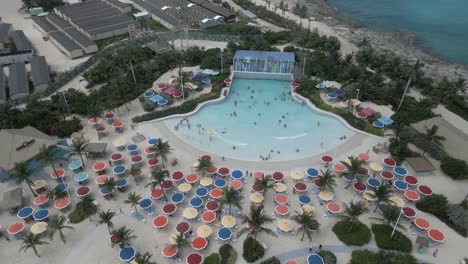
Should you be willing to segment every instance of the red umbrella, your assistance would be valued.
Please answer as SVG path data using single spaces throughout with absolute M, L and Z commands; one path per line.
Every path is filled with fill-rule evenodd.
M 205 206 L 206 209 L 212 211 L 217 211 L 219 209 L 220 205 L 217 201 L 210 201 L 206 203 Z
M 142 156 L 138 155 L 134 155 L 136 156 L 132 156 L 131 159 L 131 163 L 135 164 L 136 163 L 140 163 L 142 160 L 143 159 Z
M 216 214 L 212 211 L 207 210 L 209 211 L 204 211 L 201 216 L 202 221 L 206 223 L 210 223 L 214 221 L 216 217 Z
M 211 156 L 206 154 L 207 155 L 204 155 L 200 158 L 204 160 L 211 161 L 212 159 L 212 157 Z
M 300 86 L 300 84 L 296 82 L 292 82 L 291 85 L 293 88 L 296 88 Z
M 294 187 L 296 191 L 301 192 L 303 192 L 307 190 L 307 185 L 305 183 L 299 182 L 300 183 L 296 183 Z
M 218 171 L 217 167 L 213 166 L 211 167 L 209 167 L 207 171 L 209 175 L 210 174 L 214 174 Z
M 123 155 L 119 153 L 115 153 L 111 155 L 111 161 L 114 162 L 118 161 L 122 159 Z
M 154 154 L 155 152 L 155 150 L 151 147 L 147 147 L 144 149 L 144 153 L 148 155 Z
M 259 171 L 256 172 L 255 171 L 253 175 L 255 179 L 259 179 L 259 180 L 263 179 L 264 175 L 264 173 Z
M 358 153 L 358 158 L 363 161 L 368 161 L 369 159 L 369 155 L 365 153 L 360 153 L 359 155 Z
M 418 187 L 418 191 L 422 194 L 425 195 L 431 195 L 433 193 L 431 188 L 425 185 L 421 185 Z
M 48 202 L 49 200 L 49 198 L 45 195 L 41 195 L 36 197 L 33 199 L 33 202 L 34 204 L 39 206 L 44 204 Z
M 151 193 L 151 198 L 156 199 L 160 199 L 163 195 L 163 190 L 160 188 L 155 188 Z
M 100 185 L 104 184 L 105 181 L 109 179 L 109 176 L 105 175 L 100 175 L 102 176 L 98 176 L 95 180 L 96 184 Z
M 328 211 L 332 213 L 339 213 L 341 210 L 341 208 L 339 204 L 335 202 L 329 202 L 326 206 Z
M 384 158 L 383 161 L 384 165 L 388 166 L 389 167 L 394 167 L 396 165 L 396 161 L 394 159 L 390 158 Z
M 93 169 L 96 173 L 97 172 L 103 171 L 106 167 L 106 163 L 101 161 L 97 161 L 99 162 L 95 162 L 93 165 Z
M 162 228 L 166 226 L 168 222 L 168 218 L 167 217 L 163 215 L 158 215 L 160 216 L 156 216 L 153 220 L 153 225 L 157 228 Z
M 182 180 L 184 177 L 184 173 L 180 171 L 176 171 L 172 173 L 172 179 L 177 182 Z
M 346 167 L 345 165 L 341 163 L 338 163 L 333 166 L 333 167 L 336 172 L 341 173 L 346 171 Z
M 287 204 L 289 199 L 288 200 L 288 196 L 282 193 L 278 193 L 280 194 L 276 194 L 274 198 L 275 202 L 281 205 L 286 204 Z
M 105 119 L 113 119 L 114 118 L 114 114 L 112 113 L 108 113 L 104 115 Z
M 407 207 L 403 207 L 402 210 L 403 215 L 408 218 L 414 218 L 416 216 L 416 212 L 413 208 Z
M 8 234 L 13 235 L 17 234 L 24 230 L 25 226 L 25 224 L 21 222 L 16 222 L 18 223 L 11 224 L 8 228 L 7 230 Z
M 223 167 L 218 170 L 218 174 L 222 176 L 227 176 L 229 174 L 230 170 L 227 168 Z
M 173 94 L 173 97 L 177 98 L 182 96 L 182 92 L 177 90 L 177 92 L 176 90 Z
M 99 125 L 96 127 L 96 131 L 100 132 L 105 131 L 105 127 L 101 125 Z
M 253 190 L 259 192 L 264 190 L 263 186 L 259 184 L 254 184 L 252 187 Z
M 286 215 L 289 213 L 289 209 L 288 206 L 284 205 L 279 205 L 275 207 L 275 212 L 279 215 Z
M 321 157 L 322 162 L 326 163 L 330 163 L 334 160 L 333 159 L 331 156 L 325 155 Z
M 191 226 L 190 225 L 188 222 L 185 221 L 178 223 L 175 229 L 177 232 L 185 234 L 183 233 L 185 233 L 189 231 Z
M 172 189 L 173 185 L 173 181 L 171 180 L 166 180 L 161 184 L 163 189 L 165 190 L 169 190 Z
M 428 237 L 437 242 L 443 242 L 445 241 L 445 237 L 444 232 L 443 234 L 440 230 L 434 229 L 430 229 L 428 232 Z
M 159 165 L 159 160 L 155 158 L 151 158 L 153 159 L 149 159 L 147 162 L 147 165 L 151 167 L 153 167 Z
M 70 200 L 67 198 L 62 198 L 57 200 L 56 199 L 54 206 L 57 209 L 62 209 L 66 208 L 70 204 Z
M 83 197 L 89 194 L 91 190 L 90 187 L 86 186 L 83 186 L 79 188 L 76 191 L 76 195 L 80 197 Z
M 354 182 L 353 188 L 358 192 L 364 192 L 366 189 L 367 188 L 365 184 L 361 184 L 357 182 L 355 184 Z
M 224 79 L 224 83 L 227 83 L 225 84 L 230 83 L 233 81 L 229 78 L 225 78 L 227 79 Z
M 423 230 L 427 230 L 430 229 L 431 226 L 429 222 L 426 220 L 422 218 L 416 218 L 414 222 L 415 225 L 419 228 Z
M 185 180 L 186 182 L 191 184 L 197 182 L 199 180 L 199 176 L 196 174 L 192 174 L 194 173 L 187 175 L 185 178 Z
M 229 184 L 230 187 L 236 190 L 240 190 L 241 189 L 243 184 L 242 183 L 240 180 L 232 180 L 234 181 L 230 181 Z
M 123 127 L 123 123 L 120 121 L 114 121 L 112 124 L 113 127 L 115 128 L 119 128 Z
M 414 185 L 412 186 L 418 185 L 419 181 L 417 177 L 409 175 L 404 177 L 404 181 L 409 185 Z
M 223 190 L 218 188 L 216 188 L 212 189 L 209 193 L 210 197 L 214 198 L 212 199 L 217 199 L 221 198 L 223 194 Z
M 174 213 L 176 209 L 176 205 L 175 205 L 171 203 L 168 203 L 164 205 L 162 209 L 163 213 L 167 214 L 169 215 Z
M 168 87 L 167 84 L 161 83 L 160 85 L 159 83 L 157 87 L 160 89 L 166 89 Z
M 187 264 L 199 264 L 203 263 L 203 258 L 200 254 L 196 253 L 192 253 L 187 256 L 186 261 Z
M 285 264 L 299 264 L 297 260 L 293 259 L 290 259 L 286 261 Z
M 406 190 L 404 193 L 404 195 L 408 200 L 413 201 L 417 201 L 421 198 L 420 197 L 419 193 L 413 190 Z
M 166 245 L 163 249 L 162 252 L 163 256 L 168 257 L 172 257 L 176 255 L 178 251 L 177 247 L 174 245 L 168 244 L 170 245 Z
M 56 179 L 56 178 L 60 178 L 64 177 L 65 172 L 64 169 L 60 168 L 59 169 L 55 169 L 57 170 L 51 172 L 50 177 Z
M 91 117 L 93 118 L 88 119 L 88 123 L 92 125 L 97 124 L 100 120 L 101 119 L 97 118 Z
M 318 188 L 322 188 L 323 184 L 323 182 L 319 180 L 316 180 L 314 183 L 314 185 Z
M 362 112 L 357 112 L 355 115 L 357 118 L 364 119 L 368 117 L 368 115 L 366 113 Z
M 284 174 L 280 172 L 274 172 L 272 176 L 272 178 L 276 181 L 282 181 L 284 178 Z
M 192 241 L 192 247 L 197 250 L 202 250 L 207 247 L 208 242 L 206 238 L 200 237 L 195 237 Z
M 381 177 L 387 180 L 391 180 L 394 179 L 394 176 L 392 172 L 388 171 L 381 171 L 380 174 Z

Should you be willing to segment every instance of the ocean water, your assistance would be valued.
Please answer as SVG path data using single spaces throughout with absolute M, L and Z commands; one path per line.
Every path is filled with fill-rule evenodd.
M 446 60 L 459 63 L 468 64 L 468 0 L 357 0 L 328 0 L 328 3 L 337 8 L 338 15 L 347 16 L 357 21 L 370 28 L 382 30 L 397 30 L 413 32 L 416 36 L 416 40 L 415 45 L 429 52 Z
M 274 80 L 263 80 L 235 78 L 231 86 L 231 90 L 226 100 L 204 106 L 189 118 L 190 128 L 186 122 L 181 122 L 181 118 L 172 118 L 163 122 L 180 138 L 186 142 L 208 152 L 235 159 L 255 161 L 261 160 L 259 156 L 270 157 L 269 161 L 279 161 L 292 160 L 320 154 L 336 147 L 345 142 L 339 138 L 345 135 L 348 140 L 355 134 L 339 120 L 328 115 L 324 115 L 313 110 L 309 106 L 295 102 L 289 93 L 289 82 Z

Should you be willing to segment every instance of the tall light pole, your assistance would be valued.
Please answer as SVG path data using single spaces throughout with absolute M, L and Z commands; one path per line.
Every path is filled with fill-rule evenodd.
M 220 51 L 221 49 L 220 54 L 220 55 L 221 59 L 220 57 L 221 63 L 221 73 L 223 73 L 223 50 L 221 47 Z
M 304 58 L 303 65 L 302 73 L 304 76 L 305 70 L 306 61 L 306 57 L 304 54 Z
M 402 214 L 403 211 L 400 207 L 400 212 L 396 222 L 394 226 L 391 234 L 391 238 L 392 238 L 396 230 L 396 228 L 398 224 Z
M 70 115 L 71 115 L 71 111 L 70 111 L 66 97 L 64 92 L 61 92 L 62 97 L 64 101 L 66 107 L 69 114 Z

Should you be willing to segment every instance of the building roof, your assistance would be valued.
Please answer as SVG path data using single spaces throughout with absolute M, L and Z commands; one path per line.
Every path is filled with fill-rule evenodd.
M 53 13 L 49 13 L 46 17 L 47 20 L 52 24 L 57 27 L 61 29 L 71 28 L 72 26 L 69 22 L 63 19 L 57 15 Z
M 73 51 L 76 50 L 81 49 L 74 41 L 62 32 L 60 31 L 55 31 L 50 33 L 50 36 L 56 40 L 62 47 L 69 51 Z
M 103 153 L 106 151 L 107 143 L 88 143 L 85 148 L 84 151 L 84 152 L 89 153 Z
M 456 127 L 440 116 L 438 116 L 410 125 L 419 132 L 426 133 L 426 127 L 430 129 L 433 125 L 437 125 L 439 127 L 438 131 L 438 135 L 445 137 L 445 141 L 443 141 L 444 150 L 450 155 L 456 158 L 464 160 L 468 162 L 468 135 L 461 130 Z
M 0 43 L 3 43 L 7 39 L 12 26 L 11 24 L 5 23 L 0 23 Z
M 435 171 L 436 169 L 432 163 L 427 159 L 424 157 L 410 157 L 405 160 L 408 164 L 413 170 L 416 173 L 428 172 Z
M 17 51 L 31 50 L 33 49 L 32 45 L 28 39 L 26 37 L 23 31 L 21 30 L 14 30 L 10 32 L 10 36 L 16 47 Z
M 50 23 L 45 16 L 33 16 L 32 19 L 43 31 L 48 33 L 55 30 L 58 30 L 55 26 Z
M 258 18 L 257 17 L 257 16 L 248 10 L 241 10 L 240 13 L 246 17 L 252 19 Z
M 6 129 L 0 130 L 0 145 L 2 146 L 0 149 L 0 167 L 6 170 L 9 170 L 13 168 L 15 163 L 26 161 L 34 157 L 39 153 L 42 146 L 48 147 L 56 144 L 56 140 L 40 131 L 30 126 L 28 126 L 21 129 Z
M 23 190 L 20 186 L 16 188 L 8 191 L 3 192 L 2 199 L 2 208 L 10 210 L 11 209 L 16 209 L 21 207 L 24 205 L 23 196 Z
M 226 9 L 218 5 L 206 1 L 202 3 L 201 6 L 217 14 L 221 15 L 225 17 L 230 17 L 235 16 L 235 14 L 229 10 Z
M 69 28 L 69 29 L 64 30 L 65 33 L 79 44 L 85 48 L 91 46 L 96 45 L 96 43 L 88 37 L 77 30 L 78 29 L 73 28 Z
M 49 84 L 50 80 L 49 65 L 48 65 L 44 56 L 35 56 L 30 60 L 31 65 L 31 69 L 32 79 L 33 85 L 36 86 L 42 84 Z
M 272 60 L 291 61 L 295 61 L 295 56 L 293 52 L 288 52 L 266 51 L 258 51 L 242 50 L 238 50 L 235 55 L 233 59 L 240 59 L 261 60 Z
M 116 7 L 123 9 L 129 7 L 129 5 L 125 3 L 123 3 L 117 0 L 104 0 L 107 2 Z
M 29 94 L 29 87 L 27 78 L 27 74 L 25 64 L 22 62 L 16 62 L 18 63 L 11 64 L 9 67 L 9 78 L 8 76 L 9 84 L 9 92 L 10 96 L 17 95 L 15 94 L 21 93 L 25 93 Z
M 5 100 L 7 99 L 6 88 L 6 79 L 5 74 L 2 67 L 1 69 L 0 67 L 0 100 Z

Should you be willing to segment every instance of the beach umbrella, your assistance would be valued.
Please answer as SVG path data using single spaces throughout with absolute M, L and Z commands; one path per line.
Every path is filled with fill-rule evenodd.
M 45 180 L 37 180 L 36 182 L 35 180 L 31 186 L 35 191 L 36 189 L 36 191 L 41 189 L 45 187 L 47 183 L 46 182 Z
M 431 195 L 433 193 L 431 188 L 425 185 L 420 185 L 419 187 L 418 185 L 418 190 L 420 194 L 427 196 L 427 195 Z
M 407 171 L 406 168 L 405 168 L 401 166 L 398 166 L 394 167 L 393 171 L 396 176 L 403 177 L 407 175 Z
M 113 127 L 116 128 L 122 128 L 123 126 L 123 122 L 119 121 L 114 121 L 112 124 Z
M 201 250 L 205 249 L 208 244 L 208 242 L 206 238 L 202 237 L 195 237 L 192 241 L 192 248 L 194 248 L 196 250 Z
M 95 129 L 96 131 L 101 132 L 105 131 L 107 129 L 105 127 L 101 125 L 97 125 L 97 127 Z
M 288 199 L 289 200 L 287 195 L 280 193 L 275 195 L 274 200 L 277 204 L 282 205 L 284 205 L 288 203 Z
M 144 93 L 144 96 L 147 98 L 149 98 L 155 95 L 154 91 L 148 91 Z
M 294 187 L 294 189 L 298 192 L 303 192 L 307 191 L 307 185 L 305 183 L 299 182 L 300 183 L 296 183 Z
M 111 122 L 114 118 L 114 114 L 112 113 L 106 113 L 104 116 L 105 119 L 109 122 Z
M 231 177 L 235 179 L 241 179 L 245 176 L 244 175 L 243 171 L 239 170 L 240 169 L 236 169 L 231 172 Z
M 229 175 L 230 171 L 228 168 L 222 167 L 223 168 L 219 168 L 218 171 L 218 175 L 222 176 L 226 176 Z
M 256 192 L 262 192 L 264 191 L 264 187 L 260 184 L 255 184 L 252 186 L 252 190 Z
M 138 155 L 134 155 L 136 156 L 132 156 L 130 160 L 132 164 L 133 164 L 137 165 L 141 163 L 143 159 L 142 156 Z
M 23 220 L 28 218 L 32 216 L 34 212 L 34 208 L 29 206 L 28 206 L 20 209 L 17 213 L 17 217 Z
M 323 187 L 323 182 L 319 180 L 315 180 L 314 183 L 315 187 L 319 189 Z
M 299 264 L 299 262 L 295 259 L 288 259 L 290 260 L 286 260 L 285 264 Z
M 305 213 L 311 213 L 315 212 L 315 208 L 311 205 L 309 204 L 305 204 L 301 206 L 301 211 Z
M 194 208 L 198 208 L 202 206 L 203 204 L 203 200 L 199 197 L 195 197 L 190 200 L 190 206 Z
M 177 90 L 175 92 L 174 90 L 173 97 L 175 98 L 179 98 L 183 96 L 181 95 L 183 95 L 181 91 Z
M 159 228 L 157 229 L 164 228 L 168 223 L 168 218 L 164 215 L 158 215 L 153 219 L 153 223 L 154 227 Z
M 113 173 L 116 175 L 120 175 L 125 173 L 126 171 L 126 170 L 125 166 L 121 165 L 119 165 L 113 168 Z
M 375 121 L 372 123 L 374 127 L 381 129 L 384 128 L 384 124 L 378 121 Z
M 163 90 L 164 89 L 168 88 L 168 85 L 164 83 L 161 83 L 157 85 L 158 88 Z
M 273 179 L 275 179 L 273 180 L 277 182 L 285 180 L 284 179 L 284 174 L 280 172 L 274 172 L 272 176 Z
M 120 250 L 119 254 L 119 258 L 121 261 L 128 262 L 135 258 L 135 256 L 136 252 L 134 248 L 130 246 L 126 246 Z
M 25 224 L 21 222 L 17 222 L 15 223 L 10 225 L 7 229 L 8 234 L 13 235 L 15 235 L 19 233 L 24 230 Z
M 380 186 L 380 181 L 374 178 L 370 178 L 367 180 L 367 184 L 371 187 L 376 188 Z
M 32 234 L 37 235 L 44 233 L 47 229 L 48 225 L 46 222 L 37 222 L 31 226 L 30 231 Z
M 91 125 L 95 125 L 101 120 L 98 118 L 93 117 L 88 119 L 88 123 Z
M 157 144 L 158 140 L 157 138 L 150 138 L 147 140 L 147 144 L 151 147 Z
M 202 159 L 207 161 L 211 161 L 212 159 L 211 155 L 205 154 L 206 155 L 202 155 L 201 158 Z
M 264 173 L 259 171 L 257 171 L 253 173 L 254 180 L 255 179 L 256 179 L 260 180 L 264 178 Z
M 319 172 L 318 171 L 317 169 L 313 168 L 308 168 L 306 172 L 306 173 L 308 176 L 309 177 L 317 177 Z
M 69 187 L 68 184 L 64 183 L 60 183 L 56 185 L 53 189 L 59 192 L 63 192 L 67 191 Z
M 126 147 L 126 148 L 129 153 L 132 154 L 132 153 L 137 151 L 138 147 L 136 144 L 131 144 Z
M 358 174 L 366 176 L 369 174 L 369 170 L 368 169 L 364 167 L 360 167 L 358 171 Z
M 141 199 L 138 204 L 139 204 L 139 207 L 143 209 L 147 209 L 151 207 L 152 205 L 152 200 L 148 198 L 144 198 L 146 199 Z
M 214 182 L 214 186 L 217 188 L 221 188 L 221 189 L 225 187 L 227 184 L 226 180 L 225 180 L 221 178 L 217 179 Z
M 250 200 L 255 203 L 261 203 L 264 199 L 264 198 L 263 194 L 262 194 L 258 192 L 253 192 L 250 196 Z
M 371 162 L 369 166 L 371 170 L 373 170 L 375 172 L 381 172 L 383 169 L 381 165 L 375 162 Z
M 213 166 L 209 167 L 207 170 L 207 174 L 211 175 L 216 174 L 218 170 L 217 167 Z
M 175 192 L 177 193 L 175 193 L 171 196 L 171 200 L 174 204 L 178 204 L 181 203 L 184 199 L 185 198 L 183 194 L 181 193 Z
M 410 186 L 417 186 L 419 183 L 419 181 L 417 177 L 409 175 L 408 175 L 404 177 L 404 181 Z
M 408 184 L 406 182 L 399 180 L 395 181 L 394 184 L 395 188 L 396 188 L 401 191 L 404 191 L 408 189 Z
M 334 196 L 334 194 L 332 192 L 328 191 L 321 191 L 319 194 L 319 198 L 323 201 L 329 201 L 333 200 Z
M 34 213 L 33 218 L 36 221 L 41 221 L 49 217 L 50 211 L 47 209 L 41 209 L 35 212 L 37 213 Z
M 216 214 L 212 211 L 207 210 L 202 213 L 201 218 L 204 223 L 209 223 L 213 222 L 216 218 Z
M 151 198 L 154 199 L 159 199 L 163 197 L 163 190 L 160 188 L 155 188 L 151 193 Z
M 208 189 L 204 187 L 198 187 L 195 191 L 195 195 L 198 197 L 202 197 L 202 198 L 207 196 L 208 194 Z
M 46 204 L 49 200 L 49 198 L 45 195 L 42 195 L 38 196 L 33 199 L 33 203 L 36 205 L 40 206 Z
M 190 184 L 186 183 L 182 183 L 177 187 L 179 192 L 186 193 L 190 191 L 192 187 Z
M 64 177 L 65 173 L 64 169 L 60 168 L 55 170 L 50 173 L 50 177 L 55 179 Z
M 173 188 L 173 181 L 171 180 L 165 180 L 161 185 L 161 187 L 165 190 L 169 190 Z
M 219 202 L 215 201 L 210 201 L 205 204 L 205 209 L 212 211 L 216 211 L 218 210 L 220 206 Z
M 223 193 L 223 190 L 218 188 L 216 188 L 212 189 L 209 193 L 210 197 L 214 199 L 218 199 L 222 197 Z
M 197 217 L 198 213 L 197 209 L 196 209 L 192 207 L 188 207 L 183 210 L 182 215 L 183 217 L 189 220 L 193 219 Z
M 231 229 L 226 227 L 223 227 L 218 230 L 217 235 L 218 239 L 224 241 L 231 239 L 232 235 L 232 231 Z
M 184 234 L 189 231 L 191 226 L 190 225 L 188 222 L 184 221 L 183 221 L 179 223 L 178 223 L 175 228 L 176 231 L 180 233 Z M 191 209 L 193 209 L 192 207 Z
M 325 155 L 321 157 L 322 162 L 326 163 L 324 164 L 328 164 L 332 162 L 333 162 L 333 158 L 331 156 Z
M 203 259 L 202 255 L 201 255 L 197 253 L 192 253 L 187 256 L 186 261 L 187 264 L 201 264 L 203 263 Z
M 126 186 L 127 186 L 128 182 L 128 180 L 124 178 L 119 178 L 117 181 L 117 186 L 118 188 L 122 188 Z
M 90 192 L 91 191 L 90 187 L 86 186 L 82 186 L 78 188 L 75 192 L 75 193 L 78 197 L 82 197 L 87 196 Z
M 382 203 L 378 205 L 378 209 L 381 213 L 385 212 L 385 211 L 388 206 L 385 204 Z
M 338 163 L 333 166 L 334 171 L 338 173 L 342 173 L 346 171 L 346 169 L 345 165 L 341 163 Z
M 199 237 L 208 238 L 212 233 L 212 228 L 210 226 L 204 225 L 202 225 L 198 227 L 197 232 L 197 236 Z
M 175 212 L 177 207 L 175 206 L 177 205 L 170 203 L 168 203 L 164 205 L 162 209 L 163 213 L 167 215 L 171 215 Z
M 234 188 L 232 189 L 238 190 L 242 189 L 243 184 L 242 183 L 240 180 L 234 180 L 229 182 L 229 187 Z
M 102 187 L 104 188 L 100 188 L 99 192 L 102 196 L 106 196 L 112 193 L 112 190 L 111 189 L 107 187 Z
M 191 173 L 193 174 L 190 174 L 185 177 L 185 181 L 190 184 L 196 183 L 199 179 L 199 176 L 197 174 Z
M 155 151 L 153 147 L 146 147 L 144 150 L 145 156 L 146 154 L 148 158 L 152 158 L 155 153 Z
M 304 178 L 304 174 L 302 172 L 298 171 L 292 171 L 290 175 L 292 179 L 293 178 L 295 180 L 300 180 Z
M 225 78 L 224 81 L 225 84 L 229 84 L 233 81 L 229 78 Z
M 326 207 L 329 212 L 335 214 L 341 212 L 341 207 L 338 203 L 334 202 L 330 202 L 328 203 L 327 203 Z
M 203 187 L 208 187 L 212 185 L 213 184 L 213 180 L 212 179 L 208 177 L 205 177 L 200 180 L 200 185 L 205 186 Z
M 308 204 L 311 202 L 311 198 L 308 195 L 302 194 L 298 197 L 299 202 L 302 204 Z
M 358 159 L 362 161 L 367 162 L 369 159 L 370 158 L 368 154 L 364 153 L 360 153 L 359 155 L 358 153 Z M 367 118 L 367 115 L 366 116 Z
M 79 183 L 82 182 L 86 181 L 88 178 L 88 173 L 86 172 L 83 172 L 75 174 L 74 179 L 75 181 Z
M 151 158 L 153 159 L 149 159 L 147 162 L 147 165 L 152 168 L 153 168 L 159 165 L 159 160 L 155 158 Z
M 63 209 L 67 207 L 68 207 L 69 203 L 70 205 L 70 200 L 67 198 L 63 198 L 56 200 L 54 204 L 54 206 L 55 208 L 61 210 L 59 209 Z
M 396 161 L 394 159 L 390 158 L 384 158 L 383 160 L 383 164 L 387 167 L 392 168 L 396 166 Z
M 381 171 L 380 174 L 381 177 L 386 180 L 393 180 L 394 178 L 394 176 L 392 172 L 388 171 Z
M 162 251 L 162 255 L 168 258 L 174 257 L 177 253 L 178 252 L 178 248 L 175 245 L 169 244 L 165 246 L 164 247 Z
M 332 92 L 330 93 L 328 93 L 326 94 L 327 98 L 332 99 L 336 99 L 338 97 L 336 93 Z
M 79 160 L 73 160 L 71 161 L 70 161 L 68 165 L 69 169 L 73 171 L 81 168 L 82 166 L 82 162 Z
M 123 150 L 126 143 L 125 140 L 121 139 L 118 139 L 113 142 L 113 143 L 116 148 L 117 146 L 117 149 L 122 150 Z
M 423 230 L 427 230 L 431 228 L 431 226 L 429 222 L 423 218 L 416 218 L 414 221 L 414 223 L 419 229 Z
M 439 230 L 435 229 L 431 229 L 426 233 L 428 233 L 428 237 L 434 241 L 440 243 L 445 241 L 445 237 L 444 233 Z
M 291 84 L 290 84 L 292 88 L 297 88 L 301 85 L 299 83 L 295 82 L 291 82 Z
M 402 214 L 407 218 L 413 218 L 415 217 L 417 213 L 416 212 L 413 208 L 409 207 L 403 207 L 402 210 Z
M 172 176 L 172 179 L 176 182 L 180 181 L 184 179 L 184 173 L 180 171 L 177 171 L 173 172 L 171 176 Z
M 277 226 L 281 231 L 288 232 L 292 231 L 294 225 L 290 220 L 286 219 L 280 219 L 278 222 Z
M 367 188 L 366 185 L 363 184 L 358 182 L 355 182 L 353 185 L 354 190 L 361 193 L 365 191 L 366 191 Z
M 95 183 L 99 185 L 103 185 L 105 181 L 109 179 L 109 176 L 105 175 L 103 175 L 96 177 L 95 182 Z
M 285 184 L 281 183 L 275 183 L 273 187 L 273 189 L 277 192 L 281 193 L 286 191 L 287 187 Z
M 234 227 L 236 224 L 236 220 L 233 216 L 229 215 L 224 215 L 221 220 L 221 224 L 225 227 L 230 228 Z
M 275 207 L 275 210 L 276 214 L 284 216 L 285 215 L 289 214 L 289 207 L 286 205 L 279 205 Z
M 400 197 L 396 196 L 392 196 L 389 198 L 389 202 L 395 206 L 400 207 L 400 208 L 404 206 L 405 204 L 405 202 Z
M 420 194 L 417 192 L 413 190 L 408 190 L 404 192 L 404 194 L 405 198 L 409 200 L 410 201 L 418 201 L 420 198 Z
M 363 194 L 363 198 L 370 202 L 378 201 L 377 200 L 377 199 L 374 195 L 373 191 L 365 191 Z
M 310 254 L 307 258 L 307 264 L 324 264 L 324 260 L 323 259 L 320 255 L 314 254 Z

